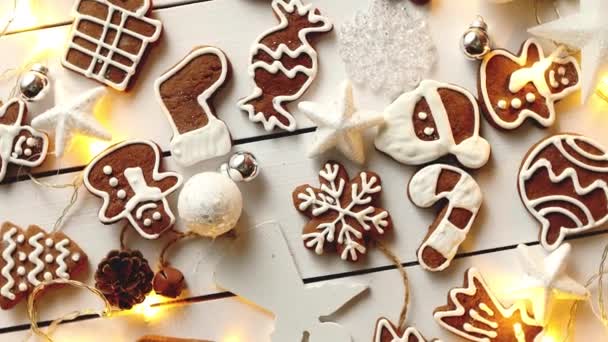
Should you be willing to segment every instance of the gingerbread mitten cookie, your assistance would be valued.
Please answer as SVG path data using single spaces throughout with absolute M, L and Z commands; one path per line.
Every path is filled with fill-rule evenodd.
M 385 110 L 385 125 L 380 129 L 375 141 L 376 148 L 402 163 L 410 165 L 418 165 L 427 163 L 449 154 L 454 155 L 460 163 L 469 168 L 479 168 L 486 164 L 490 155 L 490 144 L 479 135 L 480 117 L 480 110 L 477 101 L 473 95 L 465 89 L 454 85 L 424 79 L 416 89 L 402 95 Z
M 42 282 L 57 279 L 70 279 L 86 270 L 88 264 L 87 257 L 80 247 L 61 232 L 57 232 L 49 234 L 37 226 L 31 225 L 25 231 L 12 223 L 6 222 L 1 225 L 0 234 L 2 241 L 0 264 L 1 275 L 0 280 L 0 307 L 5 310 L 12 308 L 22 300 L 26 298 L 31 291 Z
M 594 140 L 583 136 L 568 134 L 558 134 L 545 139 L 533 146 L 524 159 L 519 172 L 518 179 L 519 194 L 525 207 L 541 225 L 540 238 L 541 245 L 547 249 L 552 250 L 558 247 L 568 235 L 598 227 L 608 221 L 608 151 Z
M 0 183 L 6 175 L 7 169 L 10 164 L 26 167 L 36 167 L 41 165 L 46 158 L 49 143 L 47 135 L 31 127 L 24 124 L 27 112 L 27 106 L 23 100 L 14 98 L 10 100 L 5 104 L 0 107 Z
M 188 166 L 207 159 L 227 154 L 232 146 L 230 134 L 224 122 L 217 119 L 214 113 L 211 101 L 219 89 L 228 79 L 230 75 L 230 66 L 227 58 L 221 50 L 215 47 L 205 46 L 193 50 L 185 58 L 159 78 L 155 84 L 156 95 L 161 103 L 163 110 L 168 117 L 174 132 L 171 144 L 172 155 L 181 165 Z
M 142 237 L 149 239 L 156 239 L 164 232 L 173 226 L 175 218 L 167 201 L 167 197 L 182 185 L 182 176 L 174 172 L 165 172 L 161 166 L 162 159 L 159 148 L 154 142 L 143 140 L 133 140 L 120 143 L 111 147 L 96 157 L 85 170 L 84 183 L 87 189 L 93 194 L 103 199 L 103 203 L 99 213 L 99 218 L 102 223 L 107 224 L 115 223 L 126 218 Z
M 162 23 L 158 20 L 151 19 L 146 16 L 151 11 L 151 0 L 77 0 L 74 6 L 73 14 L 75 18 L 70 34 L 66 52 L 61 61 L 63 66 L 69 69 L 121 91 L 126 90 L 140 63 L 147 51 L 148 45 L 158 40 L 162 29 Z
M 508 130 L 517 129 L 528 117 L 542 126 L 547 127 L 551 126 L 555 120 L 555 103 L 580 88 L 580 68 L 576 59 L 571 56 L 564 56 L 565 50 L 563 46 L 557 49 L 550 55 L 546 57 L 540 44 L 535 39 L 528 39 L 523 45 L 519 54 L 515 55 L 505 50 L 497 49 L 490 52 L 486 55 L 481 63 L 478 82 L 480 99 L 484 113 L 490 122 L 497 127 Z
M 286 107 L 289 103 L 297 100 L 306 92 L 316 77 L 318 70 L 318 56 L 309 39 L 319 34 L 331 31 L 333 27 L 329 20 L 321 15 L 319 10 L 312 5 L 304 5 L 301 0 L 272 0 L 272 8 L 281 23 L 261 35 L 251 49 L 251 55 L 249 73 L 255 84 L 252 94 L 241 100 L 238 104 L 243 111 L 247 112 L 251 121 L 256 122 L 261 122 L 266 130 L 270 131 L 276 127 L 291 131 L 295 130 L 296 124 L 294 117 Z
M 442 164 L 435 164 L 426 167 L 417 172 L 412 178 L 408 187 L 408 196 L 417 207 L 428 208 L 445 199 L 447 202 L 429 228 L 429 231 L 417 253 L 419 261 L 422 267 L 430 271 L 441 271 L 447 268 L 456 254 L 461 243 L 465 240 L 482 204 L 482 192 L 476 181 L 466 172 L 453 166 Z

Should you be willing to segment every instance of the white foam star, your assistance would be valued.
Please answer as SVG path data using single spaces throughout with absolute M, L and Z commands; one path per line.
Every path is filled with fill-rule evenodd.
M 581 68 L 583 73 L 581 78 L 582 88 L 582 99 L 587 100 L 592 93 L 597 82 L 599 71 L 608 71 L 608 20 L 605 19 L 608 12 L 608 1 L 604 0 L 581 0 L 580 5 L 580 12 L 545 24 L 530 28 L 529 32 L 534 35 L 555 41 L 580 49 L 582 54 L 582 59 Z
M 352 86 L 350 82 L 346 81 L 341 84 L 341 91 L 335 103 L 335 108 L 328 108 L 327 106 L 313 102 L 303 102 L 299 103 L 299 109 L 306 114 L 313 123 L 317 125 L 317 129 L 315 133 L 313 143 L 308 152 L 309 157 L 313 157 L 321 154 L 332 148 L 336 148 L 345 156 L 349 159 L 357 163 L 361 164 L 365 162 L 365 149 L 363 135 L 363 131 L 368 128 L 381 124 L 383 121 L 383 116 L 381 112 L 359 111 L 355 108 L 354 103 Z
M 55 153 L 57 157 L 61 157 L 64 153 L 66 144 L 71 140 L 74 134 L 79 134 L 104 140 L 111 140 L 111 135 L 99 123 L 93 116 L 93 110 L 95 105 L 107 92 L 106 88 L 100 86 L 89 90 L 69 101 L 61 104 L 62 99 L 56 91 L 56 106 L 39 115 L 32 120 L 32 126 L 38 129 L 45 130 L 54 130 L 55 138 Z M 63 90 L 59 87 L 57 90 Z
M 584 286 L 565 274 L 566 265 L 571 249 L 570 244 L 563 244 L 557 249 L 545 256 L 524 245 L 519 245 L 517 248 L 520 256 L 519 261 L 524 274 L 521 280 L 519 290 L 515 292 L 515 298 L 531 300 L 535 319 L 540 323 L 545 323 L 551 314 L 553 304 L 557 300 L 586 300 L 589 296 L 589 290 Z

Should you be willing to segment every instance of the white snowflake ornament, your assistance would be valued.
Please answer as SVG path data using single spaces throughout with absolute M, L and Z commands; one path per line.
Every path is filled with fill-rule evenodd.
M 345 64 L 348 76 L 355 83 L 365 85 L 375 91 L 384 93 L 392 99 L 401 93 L 415 87 L 429 72 L 436 60 L 436 49 L 423 13 L 407 0 L 372 0 L 367 12 L 358 12 L 354 18 L 342 25 L 339 30 L 339 52 Z

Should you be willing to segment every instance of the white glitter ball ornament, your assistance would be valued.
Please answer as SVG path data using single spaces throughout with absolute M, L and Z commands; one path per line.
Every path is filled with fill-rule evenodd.
M 400 94 L 417 86 L 420 81 L 426 77 L 436 60 L 436 50 L 426 21 L 423 13 L 407 0 L 372 0 L 367 12 L 358 12 L 353 19 L 343 24 L 339 30 L 339 51 L 349 77 L 355 83 L 370 87 L 373 91 L 385 93 L 389 98 L 394 98 Z
M 178 203 L 178 210 L 180 218 L 185 221 L 187 228 L 192 231 L 201 236 L 215 238 L 233 229 L 240 217 L 242 212 L 243 202 L 242 195 L 238 187 L 230 178 L 223 174 L 216 172 L 204 172 L 194 176 L 186 182 L 179 196 Z

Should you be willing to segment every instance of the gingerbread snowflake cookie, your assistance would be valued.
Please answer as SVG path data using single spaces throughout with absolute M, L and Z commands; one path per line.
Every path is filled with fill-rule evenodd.
M 296 188 L 293 193 L 293 201 L 297 210 L 307 216 L 310 220 L 303 229 L 303 238 L 305 247 L 313 250 L 318 254 L 322 254 L 326 251 L 337 251 L 342 260 L 355 261 L 359 260 L 361 255 L 366 254 L 367 250 L 366 246 L 368 241 L 383 235 L 392 228 L 392 221 L 389 212 L 378 206 L 382 187 L 381 181 L 378 175 L 372 172 L 361 172 L 350 181 L 345 167 L 335 161 L 328 161 L 319 172 L 320 187 L 316 188 L 310 185 L 303 185 Z
M 377 321 L 374 333 L 373 342 L 393 342 L 397 341 L 410 342 L 425 342 L 427 341 L 423 336 L 416 328 L 410 327 L 406 328 L 405 331 L 401 331 L 391 323 L 387 318 L 381 318 Z M 441 342 L 438 340 L 434 339 L 432 340 L 427 340 L 430 342 Z
M 511 342 L 515 341 L 526 342 L 535 342 L 544 329 L 532 318 L 528 315 L 525 305 L 516 305 L 510 308 L 504 307 L 493 294 L 477 269 L 471 267 L 465 274 L 463 287 L 450 290 L 448 296 L 448 304 L 434 310 L 434 318 L 439 325 L 453 333 L 469 341 L 500 342 Z
M 523 43 L 520 54 L 516 55 L 504 50 L 497 49 L 490 52 L 485 56 L 481 64 L 479 74 L 479 95 L 483 110 L 490 122 L 497 127 L 508 130 L 517 129 L 528 117 L 542 126 L 547 128 L 555 122 L 555 103 L 580 88 L 580 68 L 576 59 L 571 56 L 564 56 L 564 48 L 560 47 L 547 57 L 539 43 L 533 39 L 529 39 Z
M 490 144 L 479 135 L 480 125 L 480 110 L 476 98 L 467 90 L 455 85 L 429 80 L 423 80 L 417 88 L 400 96 L 385 111 L 385 125 L 380 129 L 375 141 L 376 148 L 402 163 L 410 165 L 418 165 L 430 162 L 447 155 L 454 155 L 460 163 L 469 168 L 479 168 L 486 164 L 490 155 Z
M 9 164 L 26 167 L 36 167 L 41 165 L 46 158 L 49 143 L 47 135 L 42 132 L 24 124 L 26 119 L 27 107 L 24 101 L 16 98 L 10 100 L 5 104 L 0 107 L 0 182 L 5 178 Z
M 10 309 L 26 298 L 33 288 L 42 282 L 57 279 L 70 279 L 74 276 L 85 271 L 88 266 L 87 256 L 78 245 L 61 232 L 48 234 L 38 226 L 32 225 L 25 230 L 9 222 L 4 222 L 1 227 L 0 234 L 2 241 L 0 264 L 0 307 L 5 310 Z
M 99 213 L 99 218 L 102 223 L 107 224 L 115 223 L 126 218 L 142 237 L 149 239 L 156 239 L 164 232 L 172 227 L 175 222 L 175 217 L 167 201 L 167 197 L 182 185 L 182 176 L 174 172 L 165 172 L 161 166 L 162 159 L 159 147 L 155 143 L 145 140 L 130 140 L 114 145 L 96 157 L 84 171 L 84 184 L 91 193 L 103 199 L 103 203 Z
M 567 235 L 574 234 L 601 226 L 608 221 L 608 152 L 605 147 L 587 137 L 571 134 L 558 134 L 545 139 L 531 148 L 524 159 L 518 175 L 518 188 L 521 199 L 525 207 L 541 225 L 540 240 L 543 247 L 550 250 L 557 248 Z
M 418 260 L 423 268 L 432 271 L 441 271 L 447 268 L 456 254 L 460 245 L 466 238 L 482 204 L 482 192 L 476 181 L 466 172 L 458 168 L 444 164 L 435 164 L 426 167 L 417 172 L 412 178 L 408 187 L 408 194 L 411 201 L 418 207 L 428 208 L 443 200 L 447 201 L 429 228 L 429 232 L 417 252 Z
M 158 20 L 151 19 L 146 16 L 151 11 L 151 0 L 77 0 L 74 6 L 73 13 L 75 18 L 70 34 L 66 52 L 61 61 L 63 66 L 69 69 L 121 91 L 126 90 L 139 65 L 147 51 L 149 45 L 159 39 L 162 29 L 162 23 Z
M 182 165 L 189 166 L 207 159 L 227 154 L 232 146 L 230 134 L 225 124 L 216 117 L 210 102 L 230 76 L 230 65 L 226 56 L 220 49 L 209 46 L 193 49 L 185 58 L 159 78 L 155 84 L 156 95 L 171 124 L 174 133 L 171 143 L 172 156 Z
M 252 94 L 238 102 L 238 106 L 248 114 L 250 120 L 254 122 L 261 122 L 266 130 L 270 131 L 276 127 L 291 131 L 295 130 L 296 126 L 295 118 L 286 107 L 289 103 L 298 100 L 308 89 L 316 77 L 318 70 L 318 56 L 310 41 L 315 35 L 331 31 L 333 27 L 329 20 L 321 15 L 319 10 L 312 5 L 304 5 L 301 0 L 272 0 L 272 8 L 280 22 L 278 26 L 274 27 L 260 35 L 252 47 L 249 69 L 249 76 L 253 79 L 255 86 Z

